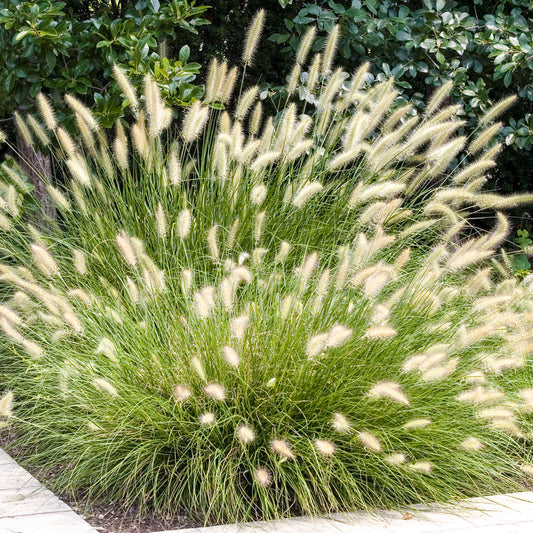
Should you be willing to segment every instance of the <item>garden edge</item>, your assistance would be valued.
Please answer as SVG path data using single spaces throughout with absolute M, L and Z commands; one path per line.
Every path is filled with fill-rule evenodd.
M 373 513 L 364 512 L 336 514 L 326 518 L 295 518 L 266 522 L 257 522 L 161 531 L 152 533 L 346 533 L 380 533 L 384 532 L 409 533 L 465 532 L 473 530 L 480 533 L 521 533 L 527 530 L 527 525 L 533 530 L 533 491 L 466 499 L 458 505 L 413 506 L 403 512 L 380 510 Z M 57 533 L 98 533 L 86 521 L 41 484 L 4 451 L 0 449 L 0 533 L 15 531 L 22 533 Z

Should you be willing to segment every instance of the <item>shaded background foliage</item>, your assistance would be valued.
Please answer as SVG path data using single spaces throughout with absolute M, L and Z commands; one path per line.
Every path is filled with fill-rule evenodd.
M 282 87 L 303 33 L 311 24 L 319 30 L 314 50 L 319 52 L 332 25 L 340 24 L 341 37 L 337 63 L 350 72 L 364 61 L 371 62 L 372 78 L 378 80 L 394 76 L 404 97 L 418 107 L 433 89 L 449 79 L 454 81 L 453 99 L 463 104 L 468 122 L 465 132 L 470 133 L 477 118 L 497 100 L 513 92 L 519 95 L 518 102 L 506 117 L 500 136 L 506 147 L 499 159 L 499 166 L 490 177 L 493 186 L 505 191 L 533 190 L 533 2 L 526 0 L 356 0 L 347 1 L 319 0 L 313 2 L 290 0 L 205 0 L 210 7 L 188 0 L 87 0 L 22 2 L 15 0 L 0 0 L 0 89 L 0 119 L 8 129 L 13 111 L 20 108 L 33 112 L 34 98 L 41 89 L 57 101 L 66 92 L 74 93 L 94 107 L 104 127 L 110 126 L 116 118 L 124 115 L 126 106 L 110 75 L 112 63 L 119 63 L 136 82 L 149 72 L 156 78 L 170 105 L 186 106 L 203 95 L 202 81 L 206 69 L 199 64 L 212 56 L 224 57 L 234 64 L 239 63 L 246 26 L 259 8 L 267 10 L 264 38 L 246 78 L 262 85 L 262 97 L 275 106 L 284 96 Z M 531 233 L 531 217 L 527 211 L 515 213 L 515 226 Z
M 76 0 L 67 2 L 2 0 L 0 13 L 0 48 L 7 53 L 0 54 L 0 118 L 8 118 L 19 108 L 34 110 L 34 98 L 41 90 L 57 101 L 67 92 L 77 95 L 89 95 L 100 121 L 105 126 L 111 126 L 123 112 L 122 98 L 111 77 L 111 68 L 114 63 L 119 63 L 133 80 L 140 80 L 147 73 L 152 73 L 173 105 L 186 105 L 202 94 L 202 88 L 193 83 L 201 65 L 189 60 L 190 50 L 187 45 L 187 34 L 196 32 L 198 27 L 207 22 L 202 16 L 208 7 L 184 0 L 174 0 L 161 3 L 157 0 L 119 1 Z

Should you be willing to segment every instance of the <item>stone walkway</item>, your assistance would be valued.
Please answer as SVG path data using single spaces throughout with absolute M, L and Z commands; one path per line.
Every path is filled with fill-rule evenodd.
M 0 449 L 0 533 L 98 533 L 66 504 L 61 501 L 51 492 L 43 487 L 37 480 L 21 467 L 8 455 Z
M 467 500 L 459 507 L 433 507 L 429 509 L 419 505 L 408 514 L 392 511 L 384 511 L 371 515 L 365 512 L 337 515 L 330 519 L 294 519 L 239 525 L 219 526 L 160 532 L 158 533 L 533 533 L 533 492 L 522 492 L 513 494 L 502 495 L 486 498 L 475 498 Z

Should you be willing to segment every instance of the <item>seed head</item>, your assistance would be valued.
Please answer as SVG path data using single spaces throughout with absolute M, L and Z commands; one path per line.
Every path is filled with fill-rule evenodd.
M 275 262 L 283 262 L 287 257 L 290 251 L 291 247 L 291 246 L 288 242 L 284 241 L 280 242 L 280 247 L 278 252 L 275 258 Z
M 296 58 L 296 62 L 302 66 L 305 62 L 306 58 L 315 38 L 316 30 L 315 26 L 311 25 L 302 38 L 297 52 Z
M 309 359 L 313 359 L 320 355 L 325 349 L 329 338 L 329 333 L 318 333 L 309 338 L 306 347 L 306 351 Z
M 248 29 L 242 59 L 243 63 L 248 66 L 251 65 L 262 31 L 266 15 L 265 11 L 262 9 L 257 12 Z
M 186 238 L 189 234 L 191 228 L 192 222 L 192 218 L 191 213 L 189 209 L 184 209 L 179 213 L 178 218 L 178 235 L 182 238 Z
M 75 179 L 83 186 L 88 187 L 91 185 L 91 179 L 89 173 L 85 164 L 81 158 L 76 156 L 74 156 L 69 159 L 66 162 L 70 172 Z
M 412 469 L 425 474 L 431 474 L 433 467 L 432 463 L 431 463 L 427 461 L 420 461 L 422 462 L 417 462 L 413 464 L 409 465 Z
M 258 206 L 262 204 L 266 197 L 267 193 L 267 187 L 263 184 L 258 184 L 252 189 L 250 197 L 252 205 Z
M 36 136 L 42 144 L 44 146 L 48 146 L 50 140 L 44 129 L 38 121 L 30 114 L 27 119 L 30 126 Z
M 231 334 L 238 339 L 244 338 L 245 332 L 247 327 L 249 323 L 249 315 L 241 315 L 241 316 L 234 318 L 231 322 L 230 326 Z
M 193 298 L 193 302 L 194 308 L 196 312 L 201 318 L 206 319 L 209 315 L 215 303 L 214 297 L 215 293 L 214 288 L 210 286 L 201 289 L 195 292 Z
M 233 298 L 234 288 L 229 277 L 225 277 L 221 282 L 220 287 L 220 293 L 221 299 L 223 303 L 224 308 L 228 311 L 230 311 L 233 305 Z
M 222 80 L 221 78 L 223 78 L 227 69 L 227 64 L 228 63 L 224 62 L 219 66 L 217 58 L 212 58 L 211 61 L 205 86 L 205 102 L 215 102 L 217 99 L 216 89 Z
M 239 99 L 235 113 L 235 118 L 239 121 L 244 120 L 249 110 L 253 104 L 257 96 L 258 92 L 258 86 L 253 86 L 245 91 Z M 236 129 L 237 137 L 241 137 L 238 133 Z M 237 143 L 237 146 L 240 146 L 240 143 Z
M 430 115 L 436 110 L 437 110 L 444 100 L 446 99 L 453 88 L 453 81 L 449 81 L 444 83 L 441 87 L 437 88 L 426 106 L 426 110 L 425 111 L 426 115 Z
M 26 339 L 22 341 L 22 345 L 28 354 L 37 359 L 42 357 L 43 353 L 43 349 L 40 345 L 33 341 Z
M 406 461 L 406 455 L 403 453 L 395 453 L 389 455 L 385 457 L 385 460 L 391 464 L 398 465 L 404 464 Z
M 77 273 L 85 276 L 89 271 L 87 268 L 87 262 L 85 258 L 85 254 L 80 250 L 72 250 L 72 262 Z
M 205 380 L 205 373 L 203 365 L 201 361 L 198 357 L 194 356 L 191 360 L 191 366 L 199 376 L 202 380 Z
M 325 269 L 320 276 L 316 287 L 316 292 L 317 294 L 322 296 L 326 294 L 328 290 L 331 275 L 329 269 Z
M 47 98 L 41 93 L 38 94 L 37 100 L 41 114 L 43 118 L 48 129 L 52 130 L 56 130 L 57 124 L 54 112 Z
M 16 291 L 13 296 L 12 303 L 13 307 L 26 311 L 31 310 L 34 306 L 34 302 L 25 292 L 21 291 Z
M 390 309 L 386 306 L 382 304 L 377 304 L 373 311 L 371 320 L 374 325 L 381 326 L 386 325 L 390 317 Z
M 259 468 L 254 471 L 254 478 L 257 483 L 265 487 L 271 484 L 272 480 L 272 476 L 270 472 L 265 468 Z
M 307 81 L 307 89 L 311 92 L 313 92 L 317 83 L 319 79 L 320 72 L 320 68 L 322 57 L 320 53 L 314 54 L 313 60 L 309 69 L 309 73 Z
M 217 88 L 217 96 L 222 103 L 228 103 L 230 99 L 234 89 L 237 78 L 239 72 L 237 67 L 232 67 L 225 78 L 226 79 L 220 79 L 221 84 Z
M 336 449 L 334 444 L 329 441 L 325 440 L 324 440 L 319 439 L 315 440 L 315 446 L 318 452 L 323 455 L 326 456 L 330 456 L 334 454 Z
M 486 124 L 490 122 L 496 118 L 504 112 L 513 105 L 517 98 L 514 94 L 498 102 L 491 107 L 480 119 L 480 124 Z
M 253 109 L 249 124 L 249 128 L 250 134 L 255 136 L 258 132 L 261 124 L 262 114 L 262 106 L 261 102 L 257 102 Z
M 39 244 L 33 244 L 30 245 L 34 260 L 39 270 L 47 277 L 53 277 L 59 273 L 59 267 L 55 260 L 45 247 Z
M 33 143 L 33 138 L 29 129 L 25 122 L 17 111 L 14 115 L 16 125 L 18 133 L 24 142 L 28 146 L 33 146 L 34 142 Z
M 140 113 L 137 122 L 134 123 L 131 128 L 131 134 L 133 141 L 133 145 L 134 147 L 144 159 L 147 159 L 149 155 L 149 145 L 146 133 L 145 123 L 145 119 L 143 113 Z
M 507 407 L 503 406 L 496 406 L 492 407 L 485 408 L 480 410 L 478 414 L 481 418 L 509 419 L 513 418 L 514 416 L 513 410 Z
M 368 397 L 375 399 L 386 398 L 394 402 L 404 405 L 409 405 L 409 400 L 406 395 L 402 390 L 400 384 L 394 382 L 388 381 L 384 381 L 375 385 L 370 389 L 368 393 Z
M 529 389 L 524 389 L 519 392 L 519 395 L 524 401 L 529 408 L 533 408 L 533 388 L 527 388 Z
M 421 378 L 424 381 L 439 381 L 446 378 L 452 374 L 456 370 L 459 360 L 458 358 L 451 358 L 446 364 L 434 367 L 428 370 L 423 372 Z
M 254 441 L 256 437 L 255 433 L 252 428 L 246 425 L 240 425 L 237 429 L 237 436 L 240 441 L 244 444 L 249 444 Z
M 389 280 L 391 275 L 390 271 L 384 269 L 380 269 L 371 275 L 365 280 L 364 287 L 364 291 L 366 295 L 372 298 L 377 296 L 382 290 L 385 286 Z
M 292 201 L 293 205 L 298 208 L 302 208 L 309 200 L 323 189 L 323 185 L 319 182 L 315 181 L 308 184 L 303 187 L 294 197 Z
M 158 233 L 161 238 L 165 238 L 167 233 L 167 221 L 165 212 L 163 206 L 159 203 L 156 210 L 156 220 Z
M 139 108 L 139 103 L 134 89 L 126 75 L 122 69 L 118 65 L 114 64 L 113 67 L 113 72 L 116 80 L 122 90 L 123 93 L 132 107 L 136 114 Z
M 340 30 L 339 25 L 335 25 L 330 32 L 324 48 L 322 65 L 321 68 L 321 72 L 325 74 L 330 72 L 337 48 Z
M 420 418 L 418 419 L 414 419 L 409 421 L 402 426 L 406 430 L 423 428 L 426 427 L 432 423 L 433 422 L 429 419 Z
M 13 415 L 13 407 L 14 395 L 12 391 L 7 391 L 0 399 L 0 417 L 7 418 L 11 418 Z
M 20 316 L 14 311 L 12 309 L 5 305 L 0 305 L 0 317 L 4 318 L 13 324 L 18 325 L 22 325 L 22 320 Z
M 190 106 L 182 125 L 182 136 L 185 142 L 189 143 L 197 139 L 206 125 L 209 115 L 209 108 L 202 105 L 200 101 L 197 101 Z
M 84 326 L 78 317 L 72 311 L 68 311 L 63 314 L 64 321 L 70 326 L 74 332 L 78 334 L 82 334 L 84 330 Z
M 327 348 L 335 348 L 340 346 L 347 342 L 351 338 L 353 331 L 349 328 L 340 324 L 335 324 L 331 329 L 327 341 Z
M 280 455 L 286 459 L 294 459 L 294 455 L 289 444 L 284 440 L 271 440 L 271 446 L 272 450 Z
M 279 151 L 270 151 L 258 156 L 250 166 L 251 170 L 256 173 L 261 171 L 262 169 L 275 162 L 281 155 Z
M 260 242 L 261 238 L 266 217 L 266 212 L 262 211 L 256 215 L 254 222 L 254 227 L 253 231 L 254 237 L 254 241 L 256 245 Z
M 24 339 L 17 329 L 13 326 L 11 322 L 10 322 L 4 318 L 0 318 L 0 327 L 5 335 L 12 340 L 18 343 L 23 343 Z
M 82 119 L 88 125 L 91 130 L 98 130 L 98 123 L 94 117 L 91 111 L 76 98 L 71 95 L 65 95 L 65 100 L 75 113 L 79 114 Z
M 100 354 L 100 353 L 107 357 L 111 361 L 115 363 L 119 363 L 116 354 L 116 349 L 114 344 L 111 340 L 107 338 L 103 338 L 100 342 L 95 352 L 95 353 Z
M 224 357 L 228 364 L 234 367 L 238 367 L 240 363 L 240 358 L 235 349 L 229 346 L 226 346 L 222 349 Z
M 57 207 L 65 211 L 71 211 L 71 206 L 69 201 L 65 195 L 57 188 L 51 185 L 47 185 L 47 191 Z
M 180 402 L 186 400 L 191 395 L 191 391 L 188 387 L 184 385 L 179 384 L 174 387 L 173 391 L 173 395 L 176 400 Z
M 119 249 L 125 261 L 131 266 L 135 266 L 137 262 L 137 256 L 134 247 L 130 238 L 123 230 L 117 234 L 116 238 L 116 242 Z
M 364 335 L 364 337 L 370 340 L 383 340 L 391 338 L 395 336 L 397 332 L 394 328 L 384 325 L 386 326 L 374 326 L 367 329 Z
M 215 421 L 215 416 L 214 414 L 210 412 L 205 412 L 207 413 L 202 414 L 199 419 L 200 423 L 205 426 L 209 426 L 213 424 Z
M 364 447 L 370 451 L 377 452 L 382 452 L 382 446 L 379 440 L 372 434 L 368 432 L 359 432 L 358 437 Z
M 0 229 L 4 231 L 8 231 L 12 228 L 12 224 L 10 219 L 2 213 L 0 211 Z
M 504 418 L 496 418 L 492 420 L 491 425 L 496 430 L 504 432 L 524 440 L 525 437 L 519 426 L 515 420 Z
M 220 253 L 217 238 L 218 225 L 216 224 L 209 229 L 207 236 L 207 242 L 210 256 L 214 262 L 218 262 L 220 258 Z
M 295 63 L 292 69 L 287 86 L 287 91 L 291 96 L 295 92 L 298 86 L 300 79 L 301 71 L 301 67 L 299 63 Z
M 347 418 L 343 414 L 339 413 L 335 413 L 333 417 L 332 426 L 335 430 L 341 433 L 347 433 L 351 431 L 351 425 Z
M 204 387 L 204 392 L 209 396 L 214 399 L 219 401 L 223 401 L 226 397 L 226 392 L 223 386 L 219 384 L 215 383 L 210 383 Z
M 475 437 L 469 437 L 467 438 L 461 442 L 461 447 L 466 450 L 469 451 L 478 451 L 483 448 L 483 444 L 480 440 Z
M 424 353 L 420 354 L 416 354 L 410 357 L 403 363 L 402 368 L 403 372 L 410 372 L 416 370 L 421 370 L 422 366 L 427 360 L 427 354 Z
M 95 378 L 93 381 L 94 385 L 99 389 L 104 392 L 112 396 L 118 396 L 118 393 L 116 389 L 110 382 L 103 378 Z

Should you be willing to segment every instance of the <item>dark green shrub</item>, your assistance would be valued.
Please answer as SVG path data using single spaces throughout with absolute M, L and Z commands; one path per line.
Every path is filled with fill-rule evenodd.
M 161 2 L 157 0 L 125 1 L 99 1 L 89 0 L 68 2 L 2 0 L 0 15 L 0 49 L 10 52 L 0 54 L 0 98 L 2 102 L 0 118 L 11 117 L 14 111 L 21 108 L 33 110 L 34 99 L 41 90 L 54 98 L 60 98 L 62 94 L 93 95 L 98 119 L 104 127 L 112 125 L 117 118 L 123 116 L 123 107 L 128 105 L 120 96 L 120 92 L 110 80 L 110 70 L 114 63 L 121 65 L 132 79 L 142 79 L 146 73 L 152 73 L 170 104 L 186 105 L 203 94 L 201 87 L 193 83 L 201 65 L 189 61 L 190 49 L 184 43 L 184 36 L 197 31 L 197 27 L 208 22 L 202 16 L 208 6 L 197 6 L 195 1 L 177 0 Z M 170 44 L 165 53 L 167 39 Z

